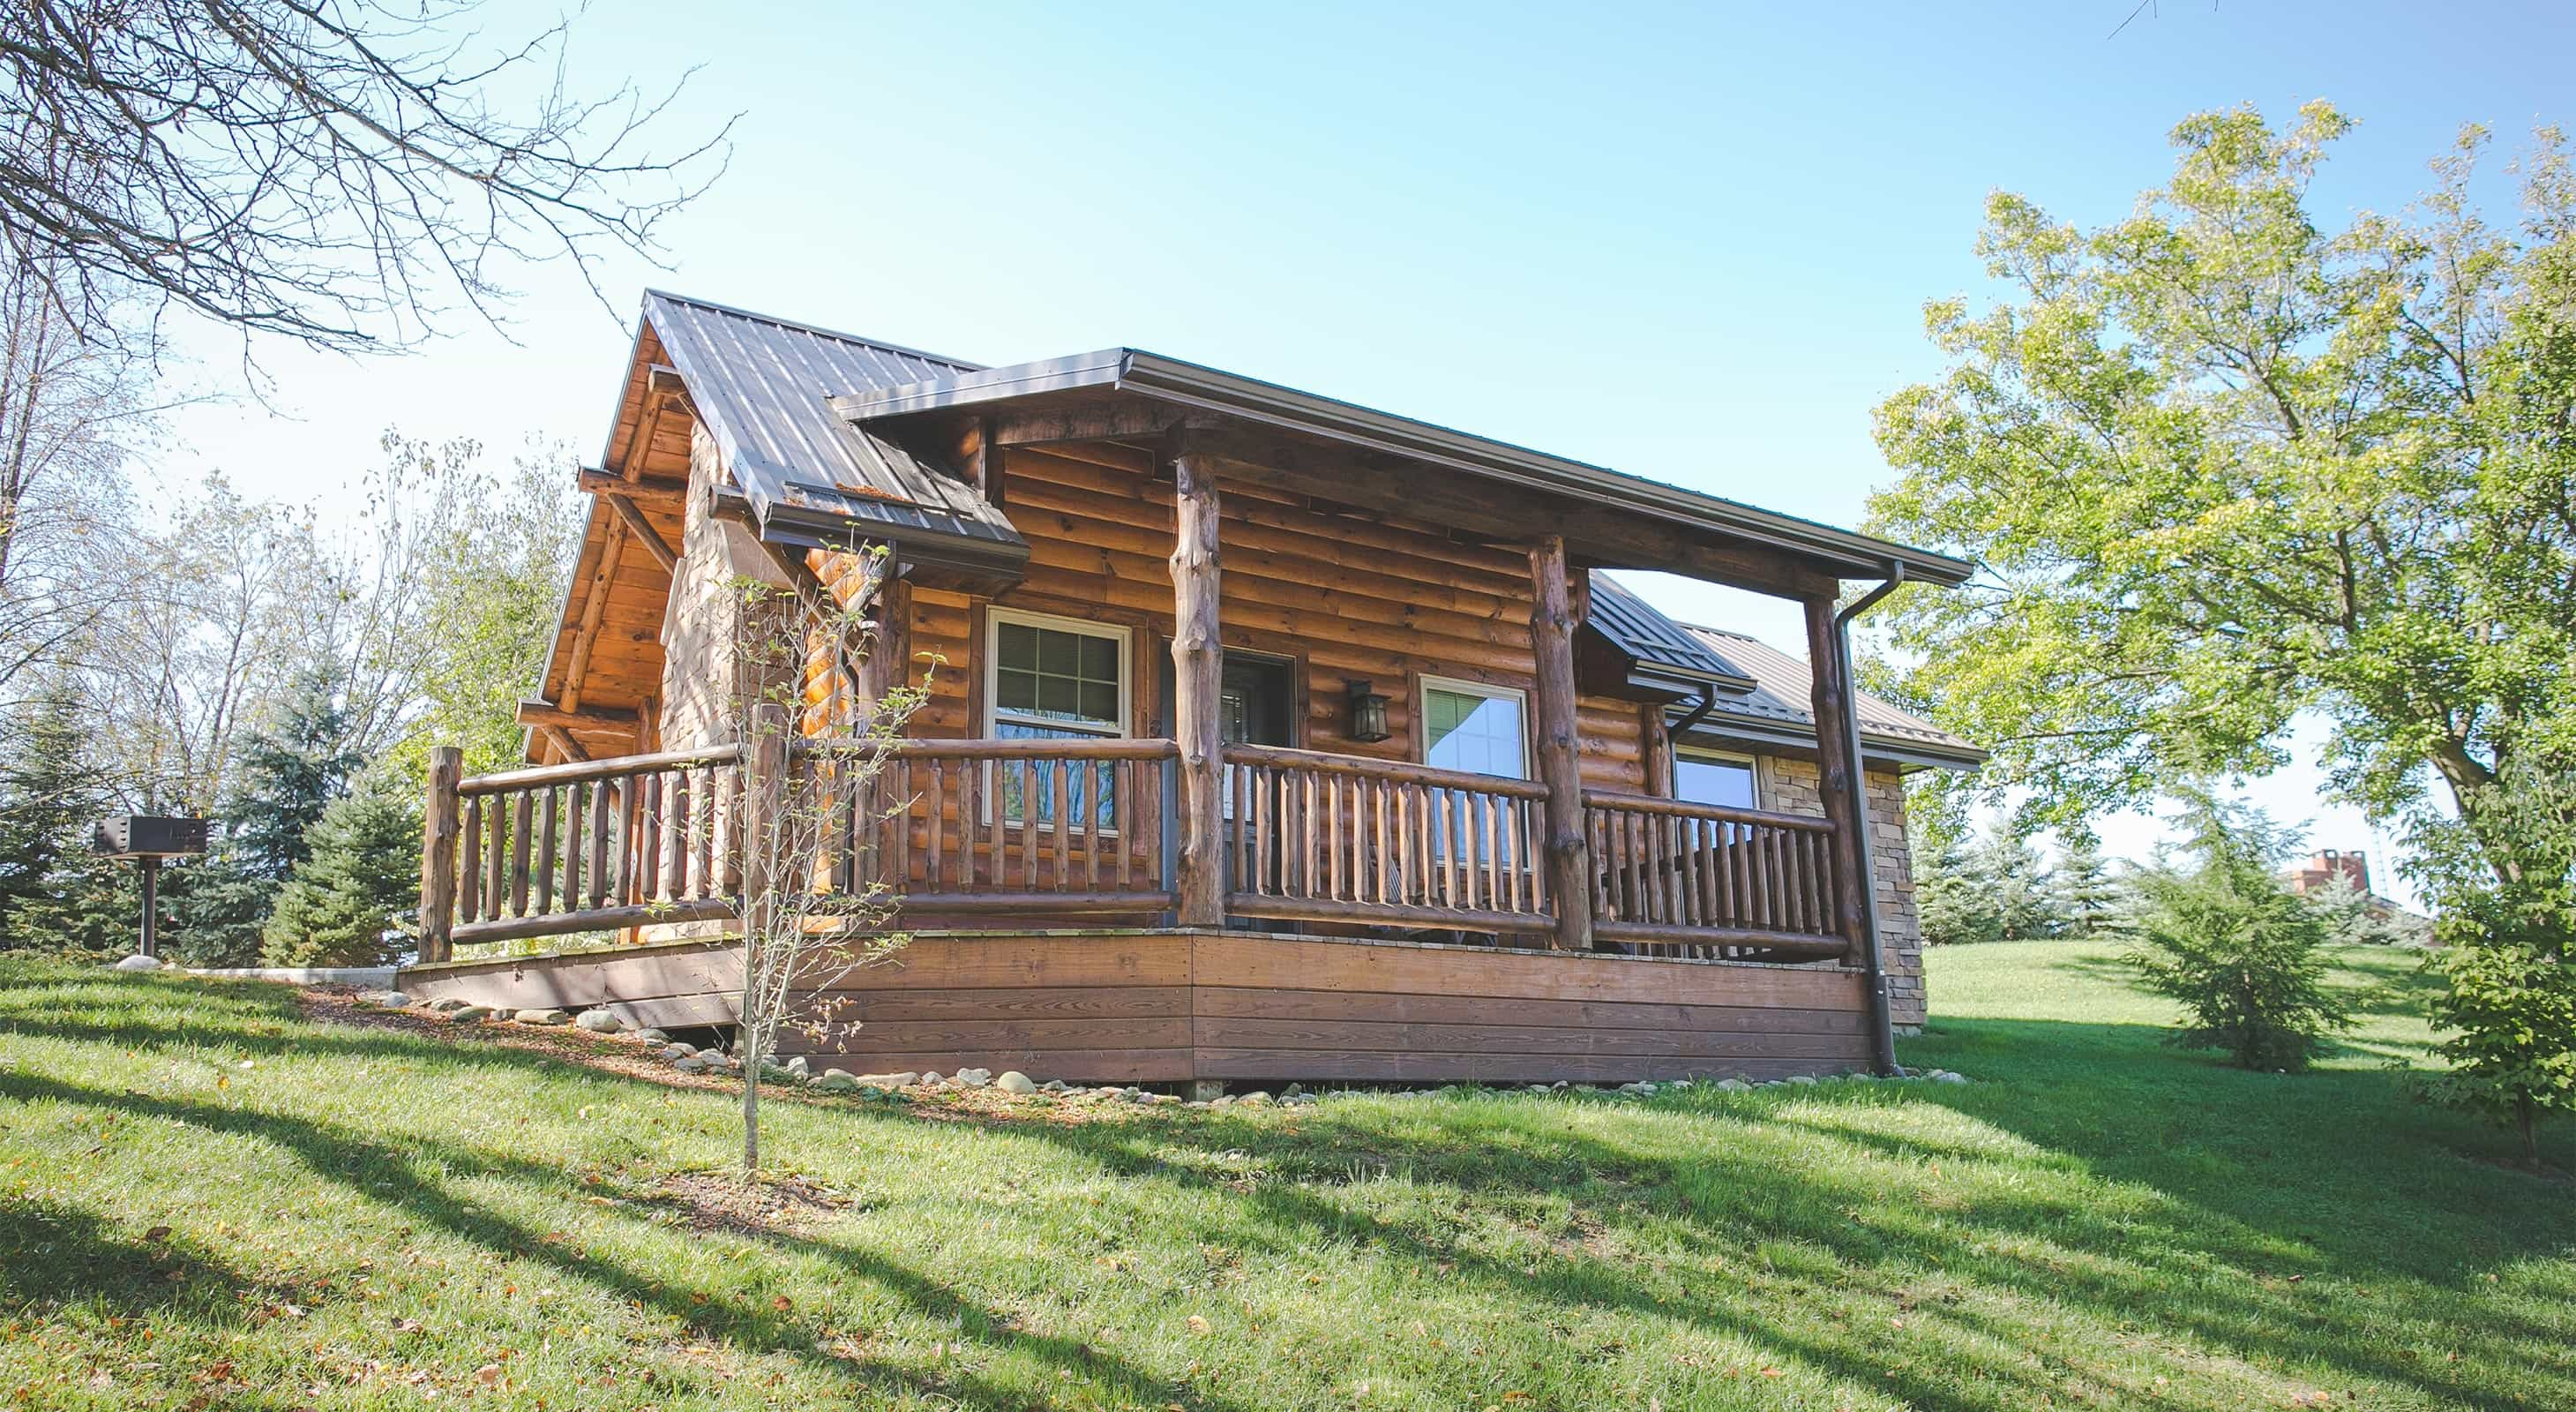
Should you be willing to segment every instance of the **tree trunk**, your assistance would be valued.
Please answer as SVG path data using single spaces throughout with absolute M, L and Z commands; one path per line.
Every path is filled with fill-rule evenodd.
M 2528 1093 L 2517 1097 L 2517 1117 L 2526 1162 L 2536 1170 L 2541 1165 L 2536 1136 L 2536 1112 L 2534 1103 Z
M 757 1182 L 759 1161 L 758 1090 L 760 1064 L 756 1058 L 745 1063 L 742 1108 L 744 1138 L 743 1157 L 743 1176 L 746 1183 Z

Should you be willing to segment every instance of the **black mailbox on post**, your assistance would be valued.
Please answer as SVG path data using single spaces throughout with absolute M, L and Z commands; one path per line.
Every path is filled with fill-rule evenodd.
M 157 877 L 162 858 L 206 853 L 209 836 L 208 821 L 203 818 L 154 816 L 118 816 L 103 820 L 94 828 L 93 849 L 104 856 L 137 860 L 140 876 L 142 909 L 138 953 L 146 957 L 157 956 Z

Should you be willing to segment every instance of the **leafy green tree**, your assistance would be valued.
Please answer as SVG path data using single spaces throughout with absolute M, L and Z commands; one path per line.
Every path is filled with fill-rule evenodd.
M 2519 224 L 2490 225 L 2469 196 L 2486 132 L 2466 129 L 2419 205 L 2403 217 L 2363 214 L 2335 231 L 2311 209 L 2310 186 L 2350 119 L 2320 102 L 2278 131 L 2250 109 L 2199 114 L 2175 128 L 2176 172 L 2124 221 L 2079 231 L 2016 194 L 1991 197 L 1978 247 L 2009 299 L 1979 312 L 1961 298 L 1930 303 L 1926 324 L 1951 366 L 1937 382 L 1904 389 L 1878 409 L 1877 439 L 1901 479 L 1872 500 L 1872 529 L 1967 555 L 1981 570 L 1967 591 L 1907 593 L 1894 607 L 1892 637 L 1911 691 L 1945 725 L 1995 751 L 1973 788 L 2022 799 L 2058 827 L 2148 801 L 2172 780 L 2272 769 L 2303 713 L 2329 721 L 2335 788 L 2377 817 L 2424 818 L 2453 808 L 2493 868 L 2508 845 L 2490 829 L 2480 790 L 2514 759 L 2576 733 L 2576 355 L 2576 176 L 2560 133 L 2543 129 L 2521 166 Z
M 378 965 L 397 958 L 408 948 L 399 933 L 417 907 L 422 825 L 406 793 L 379 783 L 359 789 L 332 803 L 310 834 L 311 852 L 279 894 L 264 929 L 263 963 L 272 966 Z
M 418 582 L 422 620 L 436 630 L 417 635 L 422 650 L 413 671 L 423 705 L 397 756 L 416 779 L 432 744 L 459 744 L 469 775 L 520 763 L 524 731 L 515 718 L 517 702 L 538 693 L 547 656 L 555 641 L 562 595 L 581 544 L 588 506 L 577 492 L 576 457 L 564 446 L 531 445 L 503 472 L 485 470 L 477 444 L 451 443 L 436 447 L 387 435 L 386 499 L 402 494 L 414 501 L 407 554 Z
M 2441 913 L 2427 967 L 2445 985 L 2431 1007 L 2436 1024 L 2452 1031 L 2439 1046 L 2452 1067 L 2427 1081 L 2427 1093 L 2439 1100 L 2502 1120 L 2518 1130 L 2526 1160 L 2538 1162 L 2537 1126 L 2548 1115 L 2576 1112 L 2576 772 L 2519 760 L 2482 793 L 2481 809 L 2516 844 L 2500 879 L 2487 865 L 2480 846 L 2458 825 L 2429 827 L 2418 838 Z
M 2183 1003 L 2192 1018 L 2172 1039 L 2182 1046 L 2226 1049 L 2235 1063 L 2250 1069 L 2300 1071 L 2324 1044 L 2326 1035 L 2351 1023 L 2341 1004 L 2324 986 L 2325 963 L 2318 950 L 2327 937 L 2320 914 L 2289 889 L 2275 870 L 2287 840 L 2255 811 L 2232 809 L 2204 795 L 2189 799 L 2185 816 L 2189 866 L 2176 867 L 2168 857 L 2138 875 L 2137 945 L 2125 958 L 2151 990 Z

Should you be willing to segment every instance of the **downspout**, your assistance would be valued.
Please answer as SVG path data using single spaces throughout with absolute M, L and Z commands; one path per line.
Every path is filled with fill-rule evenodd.
M 1895 1056 L 1893 1029 L 1876 899 L 1875 875 L 1871 860 L 1870 813 L 1859 728 L 1858 690 L 1853 673 L 1849 626 L 1853 620 L 1905 583 L 1904 563 L 1890 560 L 1882 582 L 1834 616 L 1834 642 L 1844 694 L 1843 725 L 1846 755 L 1850 762 L 1847 791 L 1862 873 L 1860 883 L 1861 924 L 1865 933 L 1864 960 L 1874 1066 L 1883 1078 L 1902 1074 Z

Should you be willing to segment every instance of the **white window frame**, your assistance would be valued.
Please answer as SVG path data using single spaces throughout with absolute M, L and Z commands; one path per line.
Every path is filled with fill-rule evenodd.
M 1745 767 L 1751 777 L 1753 801 L 1748 807 L 1767 810 L 1769 793 L 1762 756 L 1752 754 L 1676 744 L 1672 751 L 1674 776 L 1663 782 L 1669 797 L 1679 801 L 1678 770 L 1684 759 L 1703 762 L 1739 765 Z
M 1420 674 L 1416 676 L 1417 698 L 1415 705 L 1418 762 L 1428 765 L 1432 742 L 1428 716 L 1428 696 L 1435 690 L 1493 700 L 1510 700 L 1516 704 L 1519 719 L 1520 773 L 1512 777 L 1525 782 L 1531 779 L 1533 766 L 1530 736 L 1532 725 L 1529 709 L 1529 694 L 1525 689 L 1457 678 Z
M 1035 728 L 1063 730 L 1088 739 L 1128 739 L 1134 736 L 1133 690 L 1136 667 L 1133 650 L 1133 629 L 1123 625 L 994 605 L 987 605 L 984 641 L 982 733 L 985 739 L 997 738 L 997 726 L 1004 721 Z M 1088 724 L 1003 712 L 998 703 L 999 629 L 1005 622 L 1117 641 L 1119 672 L 1117 719 L 1114 730 L 1100 729 Z M 989 827 L 1001 822 L 997 790 L 980 789 L 982 822 Z M 1102 838 L 1115 838 L 1123 831 L 1114 825 L 1098 829 Z M 1033 818 L 1019 821 L 1024 829 L 1034 822 Z
M 1099 729 L 1088 723 L 1008 714 L 1009 723 L 1045 729 L 1058 729 L 1101 739 L 1133 738 L 1133 697 L 1135 669 L 1132 629 L 1124 625 L 1036 612 L 990 604 L 987 609 L 983 675 L 984 698 L 982 728 L 985 739 L 995 738 L 996 727 L 1007 718 L 998 703 L 999 628 L 1008 623 L 1113 640 L 1118 644 L 1119 675 L 1117 717 L 1114 729 Z

